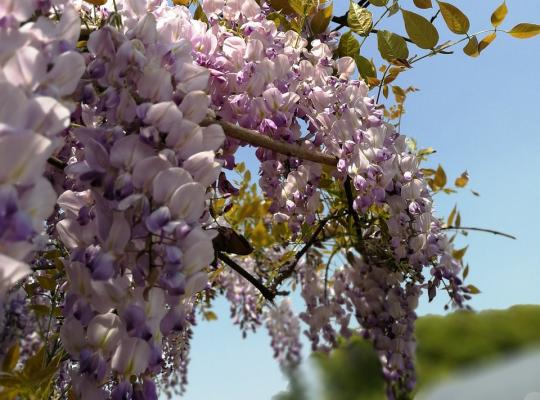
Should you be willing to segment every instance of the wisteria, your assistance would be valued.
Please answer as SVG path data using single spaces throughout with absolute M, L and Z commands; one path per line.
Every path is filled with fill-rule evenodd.
M 417 157 L 370 95 L 367 83 L 356 75 L 355 59 L 336 55 L 339 33 L 288 29 L 272 20 L 273 2 L 204 0 L 198 11 L 159 0 L 93 1 L 86 3 L 57 0 L 10 0 L 0 3 L 0 296 L 3 306 L 0 339 L 3 357 L 20 335 L 28 349 L 37 347 L 32 322 L 21 310 L 46 311 L 49 331 L 42 347 L 57 368 L 55 396 L 82 399 L 157 399 L 159 390 L 187 384 L 188 350 L 195 318 L 208 294 L 222 292 L 231 305 L 231 316 L 244 334 L 266 324 L 276 359 L 284 366 L 297 366 L 301 360 L 300 337 L 302 329 L 316 351 L 331 351 L 340 338 L 358 334 L 372 342 L 379 355 L 390 398 L 414 389 L 414 319 L 419 296 L 446 289 L 454 305 L 462 307 L 469 290 L 461 281 L 462 264 L 434 211 L 432 194 Z M 253 150 L 260 164 L 258 186 L 265 203 L 265 217 L 246 229 L 246 237 L 274 233 L 275 248 L 260 246 L 245 253 L 232 250 L 234 267 L 222 260 L 230 241 L 218 247 L 216 241 L 239 192 L 232 182 L 239 148 L 251 144 L 249 134 L 292 147 L 287 154 L 262 146 Z M 325 240 L 339 241 L 346 263 L 338 268 L 319 249 Z M 305 302 L 298 314 L 285 294 L 291 281 Z M 327 161 L 324 165 L 294 153 L 299 148 Z M 226 133 L 235 127 L 248 132 L 241 140 Z M 229 201 L 219 216 L 218 201 Z

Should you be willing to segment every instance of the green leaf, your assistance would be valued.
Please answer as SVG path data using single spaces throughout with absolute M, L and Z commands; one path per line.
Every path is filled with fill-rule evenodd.
M 463 52 L 467 55 L 471 57 L 476 57 L 480 54 L 478 46 L 479 46 L 478 40 L 477 40 L 476 36 L 472 36 L 469 40 L 466 45 L 463 49 Z
M 347 19 L 348 26 L 355 32 L 359 34 L 364 36 L 368 35 L 371 30 L 373 25 L 371 12 L 365 8 L 361 7 L 357 4 L 351 1 L 350 4 L 349 11 Z
M 439 1 L 438 2 L 439 6 L 443 17 L 448 27 L 453 33 L 460 34 L 465 34 L 469 29 L 470 25 L 468 17 L 460 10 L 458 8 L 451 4 Z
M 349 31 L 342 35 L 339 42 L 338 49 L 338 54 L 340 57 L 349 56 L 354 58 L 358 55 L 360 47 L 359 43 L 354 36 L 353 31 Z
M 377 34 L 378 46 L 379 51 L 381 55 L 385 60 L 390 61 L 397 59 L 405 59 L 408 57 L 409 53 L 405 40 L 400 36 L 392 32 L 383 30 L 379 30 Z
M 371 61 L 359 54 L 358 53 L 355 57 L 355 61 L 361 77 L 367 82 L 368 78 L 376 78 L 377 75 L 375 67 Z
M 370 3 L 371 4 L 375 6 L 380 7 L 386 6 L 386 5 L 388 2 L 388 0 L 371 0 Z
M 491 16 L 491 22 L 494 27 L 498 27 L 503 21 L 507 15 L 508 11 L 505 1 L 503 1 L 503 3 L 495 10 Z
M 496 33 L 494 32 L 492 32 L 484 37 L 479 43 L 478 45 L 478 49 L 479 53 L 483 51 L 486 47 L 494 41 L 496 37 Z
M 439 39 L 439 35 L 434 25 L 424 17 L 418 14 L 402 9 L 402 13 L 406 31 L 412 41 L 419 47 L 425 49 L 430 49 L 436 46 Z
M 528 23 L 520 23 L 512 28 L 508 33 L 513 37 L 521 39 L 530 38 L 540 34 L 540 25 Z
M 432 8 L 432 1 L 430 0 L 414 0 L 414 2 L 415 6 L 421 9 L 425 9 Z
M 16 366 L 20 356 L 20 349 L 19 344 L 17 341 L 8 351 L 6 354 L 2 363 L 2 371 L 7 372 L 12 372 Z
M 467 171 L 464 171 L 455 181 L 455 186 L 462 188 L 466 186 L 469 180 L 469 176 Z

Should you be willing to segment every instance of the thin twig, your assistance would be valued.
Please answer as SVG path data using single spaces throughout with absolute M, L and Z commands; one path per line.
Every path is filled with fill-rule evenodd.
M 515 240 L 518 238 L 514 236 L 506 233 L 490 229 L 474 227 L 464 227 L 450 226 L 446 226 L 448 227 L 444 227 L 441 229 L 448 230 L 457 230 L 476 231 L 483 232 L 506 237 Z
M 286 279 L 290 277 L 294 271 L 298 263 L 304 254 L 310 249 L 313 244 L 315 244 L 319 235 L 323 230 L 326 224 L 331 220 L 335 218 L 341 216 L 333 214 L 321 220 L 318 225 L 314 232 L 309 239 L 298 253 L 296 253 L 294 258 L 279 275 L 275 278 L 270 286 L 270 291 L 274 293 L 277 291 L 277 287 Z
M 67 165 L 65 162 L 55 157 L 49 157 L 47 161 L 49 164 L 60 170 L 64 170 Z
M 213 124 L 219 124 L 223 129 L 226 136 L 241 140 L 252 145 L 265 148 L 290 157 L 294 157 L 317 163 L 336 167 L 337 162 L 337 158 L 333 156 L 311 149 L 305 147 L 295 143 L 288 143 L 276 140 L 263 135 L 256 131 L 244 128 L 220 119 L 205 118 L 201 123 L 202 126 L 207 126 Z
M 440 9 L 431 17 L 430 22 L 433 23 L 440 13 L 441 11 Z
M 266 287 L 257 279 L 249 273 L 233 260 L 223 253 L 217 251 L 217 257 L 235 271 L 252 284 L 263 296 L 267 300 L 273 304 L 273 300 L 276 295 L 275 291 L 271 291 Z

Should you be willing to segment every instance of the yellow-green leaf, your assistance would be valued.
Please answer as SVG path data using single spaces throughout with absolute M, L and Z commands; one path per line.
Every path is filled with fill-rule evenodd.
M 338 55 L 341 57 L 349 56 L 354 58 L 358 55 L 360 47 L 359 43 L 354 36 L 351 30 L 347 32 L 347 33 L 343 34 L 339 41 L 338 50 Z
M 476 286 L 472 285 L 468 285 L 467 288 L 469 291 L 469 293 L 474 294 L 479 294 L 480 292 L 480 291 Z
M 38 276 L 37 279 L 40 285 L 43 289 L 51 291 L 55 289 L 56 285 L 56 283 L 55 279 L 49 276 L 44 275 L 42 276 Z
M 319 34 L 325 31 L 329 24 L 331 20 L 333 13 L 333 3 L 329 1 L 329 5 L 323 8 L 317 10 L 311 21 L 310 25 L 311 31 L 315 34 Z
M 507 15 L 508 11 L 505 1 L 503 1 L 503 3 L 495 10 L 491 16 L 491 22 L 494 27 L 498 27 L 503 21 Z
M 446 185 L 447 181 L 447 178 L 444 169 L 439 165 L 434 177 L 434 185 L 438 188 L 442 188 Z
M 526 23 L 520 23 L 512 28 L 508 33 L 513 37 L 522 39 L 529 38 L 533 37 L 540 34 L 540 25 L 536 24 Z
M 456 216 L 455 225 L 455 226 L 459 228 L 461 225 L 461 216 L 459 211 Z
M 476 36 L 472 36 L 469 40 L 466 45 L 463 49 L 463 52 L 467 55 L 471 57 L 476 57 L 480 54 L 479 51 L 479 47 L 478 49 L 479 44 L 477 39 Z
M 467 250 L 468 246 L 467 246 L 463 248 L 458 250 L 454 250 L 452 253 L 453 257 L 457 259 L 457 260 L 461 260 L 464 256 Z
M 466 186 L 469 180 L 469 176 L 467 171 L 464 171 L 455 181 L 455 186 L 462 188 Z
M 376 78 L 377 75 L 375 67 L 371 61 L 364 57 L 358 54 L 354 57 L 354 58 L 361 77 L 367 82 L 369 77 L 370 78 Z
M 201 5 L 199 4 L 195 10 L 194 14 L 194 18 L 197 20 L 207 23 L 208 23 L 208 20 L 206 15 Z
M 371 4 L 378 7 L 382 7 L 386 5 L 388 2 L 388 0 L 371 0 L 370 3 Z
M 173 4 L 176 5 L 189 6 L 191 1 L 192 0 L 172 0 Z
M 414 0 L 414 2 L 415 6 L 421 9 L 425 9 L 432 8 L 432 1 L 430 0 Z
M 496 37 L 496 33 L 494 31 L 486 36 L 479 42 L 478 47 L 478 51 L 481 52 L 490 44 L 494 41 Z
M 468 17 L 459 9 L 453 5 L 448 3 L 439 1 L 438 3 L 444 20 L 449 29 L 454 33 L 459 34 L 465 34 L 469 29 L 470 25 Z
M 6 354 L 2 363 L 2 371 L 7 372 L 12 372 L 16 366 L 20 356 L 20 349 L 19 344 L 17 341 L 13 346 L 12 345 Z
M 439 35 L 434 25 L 424 17 L 413 12 L 402 9 L 402 13 L 406 31 L 412 41 L 419 47 L 425 49 L 430 49 L 436 46 L 439 39 Z
M 377 34 L 378 46 L 379 51 L 381 55 L 385 60 L 390 61 L 397 59 L 405 59 L 408 57 L 409 53 L 405 40 L 400 36 L 392 32 L 383 30 L 379 30 Z
M 447 226 L 451 226 L 453 225 L 455 216 L 457 211 L 457 207 L 455 205 L 448 217 L 447 222 Z
M 373 25 L 371 12 L 365 8 L 361 7 L 357 4 L 351 1 L 350 4 L 349 11 L 347 19 L 348 26 L 355 32 L 359 34 L 364 36 L 368 35 L 371 30 Z
M 388 8 L 389 12 L 388 16 L 392 16 L 393 15 L 399 11 L 399 5 L 397 0 L 394 0 L 393 4 Z

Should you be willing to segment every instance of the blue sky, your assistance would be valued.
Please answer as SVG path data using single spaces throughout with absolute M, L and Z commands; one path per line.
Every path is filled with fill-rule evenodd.
M 433 57 L 415 64 L 413 69 L 404 74 L 397 83 L 403 86 L 413 85 L 421 90 L 408 97 L 401 132 L 415 138 L 421 147 L 433 147 L 438 151 L 430 159 L 431 166 L 441 163 L 452 180 L 466 169 L 471 177 L 468 187 L 480 193 L 478 198 L 466 189 L 456 196 L 437 195 L 436 205 L 439 215 L 447 215 L 456 202 L 461 212 L 463 225 L 497 229 L 517 236 L 517 241 L 482 233 L 472 233 L 461 243 L 470 245 L 466 257 L 471 269 L 468 280 L 483 291 L 470 303 L 477 309 L 505 308 L 515 304 L 540 303 L 540 241 L 539 237 L 540 215 L 540 127 L 540 37 L 521 41 L 500 33 L 494 43 L 477 59 L 466 57 L 458 47 L 455 54 Z M 273 359 L 265 329 L 244 340 L 228 318 L 228 306 L 219 300 L 216 305 L 219 321 L 205 322 L 196 327 L 192 347 L 188 389 L 184 400 L 239 400 L 268 399 L 288 385 Z M 485 0 L 481 1 L 453 0 L 471 19 L 471 32 L 489 28 L 489 15 L 499 4 L 500 0 Z M 510 12 L 502 28 L 508 28 L 520 22 L 540 22 L 540 0 L 506 0 Z M 430 304 L 422 303 L 419 310 L 421 314 L 443 312 L 444 296 Z M 391 30 L 403 25 L 401 15 L 397 14 L 384 25 Z M 439 22 L 441 41 L 456 38 Z M 375 55 L 374 39 L 369 39 L 364 52 L 369 56 Z M 339 14 L 348 6 L 348 2 L 339 0 L 336 7 Z M 401 0 L 402 7 L 413 10 L 412 0 Z M 254 160 L 248 156 L 246 161 L 255 168 Z M 308 356 L 306 343 L 304 355 Z

